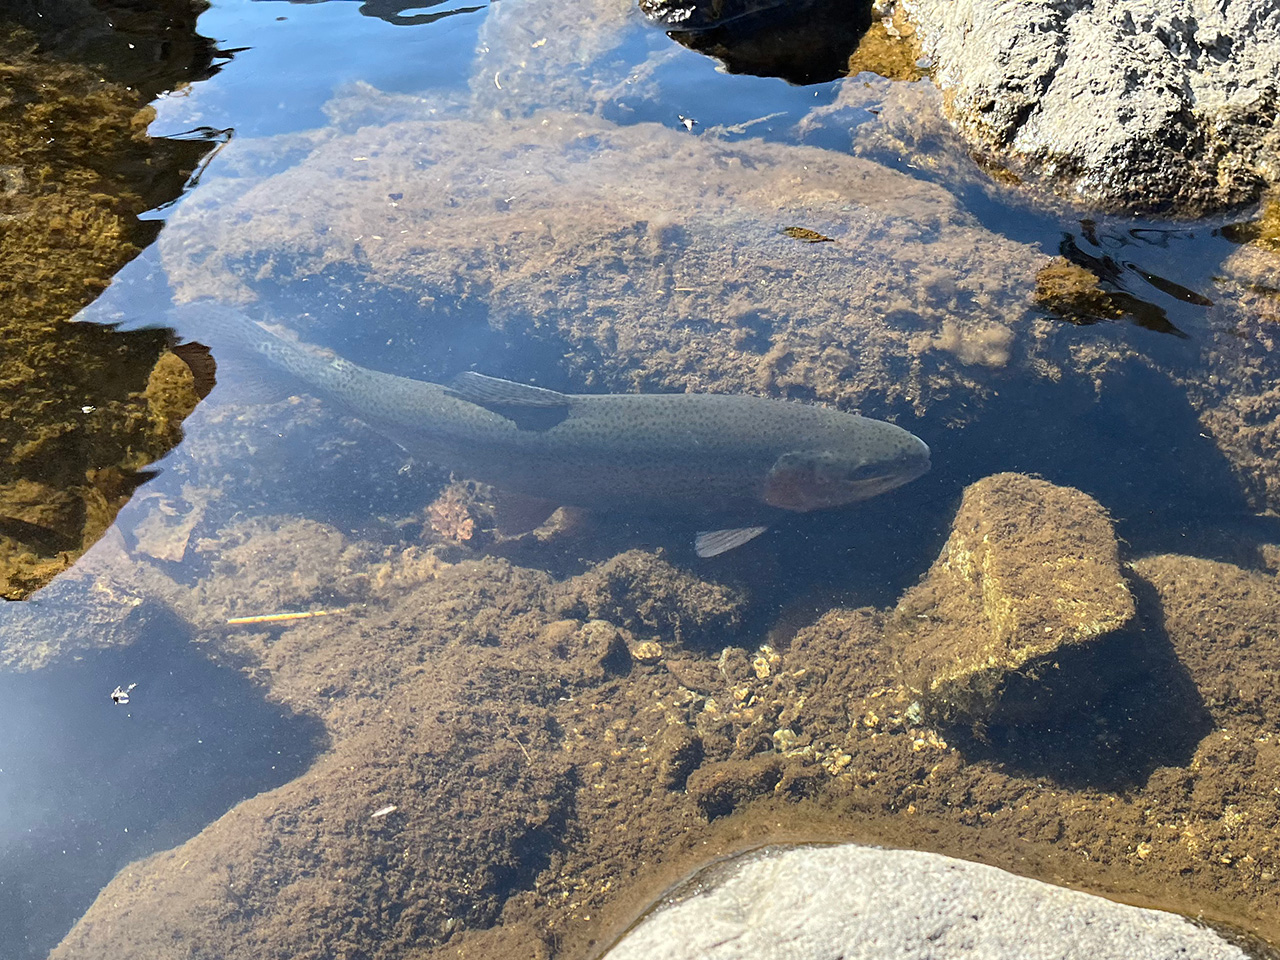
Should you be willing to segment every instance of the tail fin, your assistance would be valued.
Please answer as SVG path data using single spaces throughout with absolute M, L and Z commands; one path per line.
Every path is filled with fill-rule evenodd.
M 346 361 L 325 359 L 302 344 L 290 342 L 266 330 L 232 305 L 207 298 L 178 306 L 171 311 L 171 323 L 187 339 L 207 346 L 217 367 L 215 382 L 234 381 L 239 390 L 251 399 L 263 402 L 280 399 L 307 387 L 324 381 L 327 368 Z M 233 378 L 221 375 L 223 370 L 235 370 Z
M 289 367 L 295 354 L 313 362 L 318 359 L 309 354 L 302 345 L 291 343 L 268 331 L 232 305 L 211 299 L 204 299 L 176 306 L 171 312 L 173 325 L 190 338 L 204 343 L 215 351 L 231 349 L 260 354 L 274 365 Z

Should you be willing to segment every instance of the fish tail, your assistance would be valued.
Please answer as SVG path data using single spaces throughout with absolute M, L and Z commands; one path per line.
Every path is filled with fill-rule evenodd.
M 246 354 L 309 385 L 332 387 L 349 378 L 352 364 L 340 358 L 325 358 L 301 344 L 288 341 L 266 330 L 232 305 L 212 299 L 206 299 L 176 306 L 172 312 L 174 324 L 187 338 L 207 343 L 216 359 L 232 353 Z

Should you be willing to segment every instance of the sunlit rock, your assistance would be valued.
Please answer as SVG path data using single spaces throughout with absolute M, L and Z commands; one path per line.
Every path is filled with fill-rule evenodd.
M 942 720 L 981 723 L 995 718 L 1046 712 L 1063 682 L 1103 688 L 1121 679 L 1111 670 L 1095 673 L 1099 642 L 1122 631 L 1134 617 L 1135 606 L 1119 562 L 1117 543 L 1105 510 L 1085 493 L 1016 474 L 999 474 L 968 486 L 945 547 L 922 582 L 903 596 L 889 624 L 907 686 L 920 697 L 928 713 Z
M 826 847 L 768 848 L 714 864 L 667 897 L 604 956 L 608 960 L 681 960 L 692 957 L 759 957 L 768 960 L 856 957 L 868 960 L 895 960 L 931 956 L 965 957 L 974 960 L 1029 960 L 1087 956 L 1101 960 L 1171 960 L 1192 955 L 1202 960 L 1246 960 L 1248 954 L 1211 930 L 1177 915 L 1133 907 L 1021 877 L 984 865 L 921 852 L 843 845 Z
M 1280 83 L 1280 12 L 1267 0 L 1214 4 L 1185 0 L 1169 4 L 1122 0 L 1093 3 L 1034 0 L 1006 3 L 911 0 L 906 5 L 925 52 L 932 58 L 934 80 L 944 92 L 947 114 L 984 158 L 1021 176 L 1044 180 L 1065 194 L 1108 209 L 1199 214 L 1256 199 L 1263 188 L 1280 180 L 1280 132 L 1275 125 Z

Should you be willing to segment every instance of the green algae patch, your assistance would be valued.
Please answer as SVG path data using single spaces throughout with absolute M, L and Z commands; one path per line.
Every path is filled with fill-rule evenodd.
M 1105 510 L 1085 493 L 1016 474 L 998 474 L 968 486 L 944 549 L 921 583 L 903 596 L 889 623 L 889 633 L 897 646 L 906 686 L 919 696 L 927 713 L 940 721 L 982 723 L 998 718 L 1043 712 L 1054 697 L 1046 696 L 1045 676 L 1060 684 L 1064 659 L 1075 660 L 1081 651 L 1129 626 L 1136 609 L 1120 565 L 1117 542 Z M 1116 678 L 1090 673 L 1073 681 L 1106 686 Z
M 1101 287 L 1098 277 L 1092 272 L 1063 258 L 1057 258 L 1037 272 L 1032 301 L 1038 306 L 1059 317 L 1072 323 L 1087 324 L 1105 320 L 1120 320 L 1126 313 L 1110 293 Z

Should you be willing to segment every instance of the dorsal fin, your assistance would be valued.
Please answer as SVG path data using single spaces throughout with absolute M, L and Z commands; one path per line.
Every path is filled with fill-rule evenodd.
M 570 397 L 555 391 L 468 371 L 458 375 L 446 389 L 450 395 L 485 408 L 513 422 L 519 430 L 534 431 L 549 430 L 565 420 L 569 415 Z
M 450 393 L 469 402 L 486 407 L 524 407 L 547 408 L 568 406 L 570 400 L 566 395 L 553 390 L 468 371 L 460 374 L 451 382 L 448 388 Z

